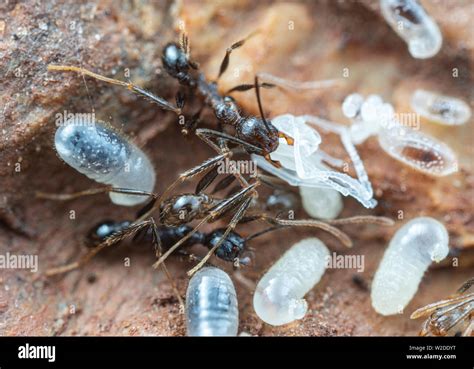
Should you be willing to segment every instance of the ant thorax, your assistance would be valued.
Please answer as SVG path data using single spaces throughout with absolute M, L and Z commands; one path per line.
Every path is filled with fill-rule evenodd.
M 173 226 L 187 223 L 195 219 L 199 219 L 210 207 L 214 202 L 210 197 L 204 194 L 183 194 L 181 195 L 174 196 L 164 201 L 163 202 L 160 207 L 160 220 L 164 225 Z

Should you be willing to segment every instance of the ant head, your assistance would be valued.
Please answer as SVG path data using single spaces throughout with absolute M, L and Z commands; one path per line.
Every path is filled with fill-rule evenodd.
M 178 73 L 187 73 L 190 67 L 193 67 L 185 51 L 176 43 L 168 43 L 163 50 L 162 57 L 162 61 L 163 65 L 167 72 L 174 76 Z
M 253 151 L 251 147 L 247 147 L 247 151 L 250 153 L 255 153 L 261 155 L 266 155 L 273 152 L 278 148 L 279 142 L 279 132 L 274 125 L 264 119 L 259 117 L 251 116 L 244 119 L 238 127 L 236 127 L 238 137 L 250 144 L 259 148 L 261 153 L 254 149 Z
M 216 256 L 221 259 L 226 261 L 233 262 L 237 258 L 240 262 L 240 257 L 245 248 L 245 239 L 235 232 L 230 232 L 226 239 L 224 240 L 216 251 Z M 225 228 L 221 228 L 211 232 L 208 236 L 207 243 L 206 243 L 209 248 L 211 248 L 217 244 L 224 233 L 226 229 Z M 247 261 L 244 257 L 242 260 L 244 265 Z

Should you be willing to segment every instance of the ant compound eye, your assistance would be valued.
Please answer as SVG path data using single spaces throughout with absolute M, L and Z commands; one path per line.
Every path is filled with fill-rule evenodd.
M 415 112 L 421 116 L 430 120 L 430 121 L 444 125 L 461 125 L 467 122 L 471 116 L 471 109 L 464 101 L 450 96 L 441 95 L 433 92 L 419 89 L 414 92 L 411 99 L 411 106 Z
M 429 16 L 421 5 L 416 0 L 380 0 L 382 14 L 387 22 L 391 27 L 408 45 L 409 51 L 412 56 L 420 59 L 429 58 L 437 54 L 441 47 L 442 43 L 442 35 L 435 21 Z

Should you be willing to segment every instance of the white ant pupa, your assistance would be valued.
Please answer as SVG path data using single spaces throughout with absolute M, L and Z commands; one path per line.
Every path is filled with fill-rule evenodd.
M 214 267 L 205 267 L 197 272 L 191 279 L 188 286 L 186 294 L 186 324 L 188 336 L 236 336 L 238 331 L 238 305 L 235 288 L 229 276 L 223 271 Z
M 122 188 L 152 192 L 155 184 L 155 171 L 146 154 L 105 122 L 95 121 L 91 124 L 85 124 L 79 119 L 74 118 L 67 121 L 56 130 L 54 141 L 55 147 L 58 154 L 66 163 L 84 175 L 97 182 L 111 185 L 116 188 Z M 142 196 L 110 192 L 109 195 L 113 203 L 120 205 L 131 206 L 142 203 L 149 198 Z
M 329 255 L 329 251 L 322 241 L 316 238 L 307 238 L 293 245 L 267 272 L 258 283 L 254 294 L 253 305 L 256 313 L 263 321 L 274 326 L 286 324 L 304 317 L 308 307 L 306 301 L 303 297 L 319 282 L 325 271 Z
M 296 116 L 288 114 L 275 117 L 271 121 L 276 128 L 294 139 L 294 143 L 291 147 L 285 140 L 281 138 L 277 150 L 270 154 L 271 159 L 281 162 L 282 168 L 276 168 L 258 155 L 252 155 L 253 160 L 264 170 L 284 180 L 291 185 L 305 187 L 330 188 L 336 190 L 345 196 L 352 196 L 366 207 L 371 208 L 375 207 L 377 203 L 373 196 L 373 190 L 362 162 L 350 138 L 349 130 L 342 125 L 332 124 L 332 123 L 311 115 Z M 330 169 L 322 162 L 324 162 L 336 167 L 343 167 L 343 161 L 332 157 L 320 149 L 321 138 L 315 127 L 339 135 L 346 150 L 353 163 L 358 179 L 354 178 L 344 173 Z
M 448 256 L 449 249 L 448 244 L 449 238 L 448 233 L 443 224 L 430 217 L 419 217 L 408 222 L 397 231 L 391 240 L 389 245 L 376 272 L 372 283 L 371 296 L 372 306 L 379 314 L 390 315 L 401 313 L 414 296 L 425 272 L 433 261 L 438 263 Z
M 342 110 L 345 116 L 353 120 L 350 129 L 351 140 L 355 144 L 359 144 L 365 141 L 368 137 L 373 135 L 377 136 L 382 149 L 394 158 L 419 171 L 432 176 L 445 176 L 458 171 L 457 157 L 450 147 L 438 140 L 426 134 L 403 125 L 396 119 L 393 106 L 384 102 L 379 95 L 369 95 L 365 100 L 360 94 L 352 94 L 346 97 L 342 105 Z
M 442 45 L 442 35 L 435 21 L 429 16 L 421 5 L 416 0 L 380 0 L 381 11 L 384 18 L 394 31 L 407 43 L 410 54 L 415 58 L 423 59 L 432 57 L 437 54 Z
M 410 102 L 413 110 L 421 116 L 426 118 L 433 122 L 448 126 L 457 125 L 461 125 L 467 122 L 471 116 L 471 109 L 465 102 L 457 98 L 450 96 L 444 95 L 421 89 L 417 89 L 413 94 Z

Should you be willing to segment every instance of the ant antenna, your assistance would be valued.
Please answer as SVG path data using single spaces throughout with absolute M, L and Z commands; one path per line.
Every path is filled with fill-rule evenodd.
M 264 234 L 286 227 L 287 226 L 280 225 L 276 225 L 278 226 L 273 226 L 265 229 L 261 231 L 255 233 L 245 238 L 245 242 L 247 242 Z
M 87 95 L 93 116 L 95 115 L 95 109 L 91 95 L 86 81 L 84 73 L 81 73 L 82 78 L 86 89 Z M 80 62 L 81 70 L 82 68 L 82 62 Z
M 257 100 L 260 113 L 261 117 L 268 132 L 270 132 L 270 128 L 268 123 L 265 117 L 263 110 L 260 94 L 260 88 L 257 75 L 255 75 L 255 84 Z

